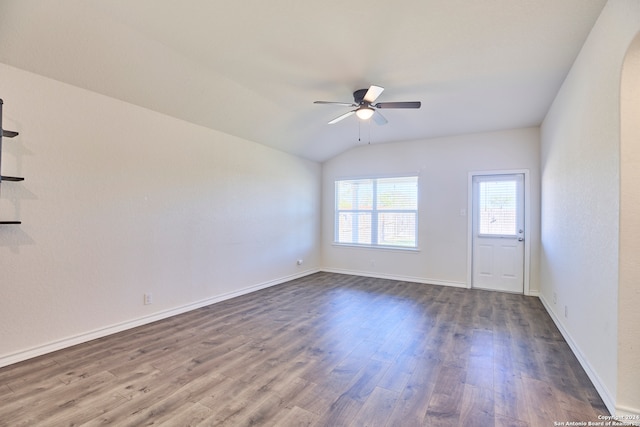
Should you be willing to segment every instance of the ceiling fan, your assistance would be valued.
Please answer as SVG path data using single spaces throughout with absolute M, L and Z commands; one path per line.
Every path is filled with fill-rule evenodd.
M 320 101 L 315 101 L 314 104 L 329 104 L 353 107 L 357 108 L 341 115 L 328 122 L 328 124 L 334 124 L 354 114 L 359 118 L 363 120 L 367 120 L 371 118 L 379 125 L 383 125 L 387 123 L 387 119 L 376 109 L 394 108 L 417 109 L 421 107 L 421 102 L 417 101 L 411 102 L 381 102 L 374 104 L 376 100 L 385 89 L 382 87 L 373 85 L 368 89 L 362 89 L 356 90 L 353 94 L 354 102 L 342 102 Z

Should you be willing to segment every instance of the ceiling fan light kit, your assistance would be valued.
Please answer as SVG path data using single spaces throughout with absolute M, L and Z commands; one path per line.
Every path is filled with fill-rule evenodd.
M 375 122 L 379 125 L 383 125 L 388 122 L 384 116 L 376 109 L 389 108 L 416 109 L 421 108 L 421 102 L 417 101 L 405 102 L 388 102 L 373 104 L 385 89 L 382 87 L 373 85 L 368 89 L 361 89 L 357 90 L 353 93 L 354 103 L 342 102 L 320 101 L 313 102 L 316 104 L 329 104 L 352 107 L 357 107 L 357 108 L 341 115 L 328 122 L 328 124 L 334 124 L 354 114 L 361 120 L 368 120 L 373 117 Z
M 363 120 L 367 120 L 371 118 L 374 114 L 375 111 L 371 108 L 367 107 L 361 107 L 356 110 L 356 116 L 361 119 Z

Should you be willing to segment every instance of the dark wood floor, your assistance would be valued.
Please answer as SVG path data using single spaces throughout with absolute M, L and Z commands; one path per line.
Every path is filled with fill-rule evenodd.
M 327 273 L 317 274 L 64 350 L 0 369 L 0 426 L 116 425 L 121 426 L 163 425 L 268 426 L 553 426 L 555 421 L 597 421 L 597 415 L 608 414 L 601 399 L 537 298 Z

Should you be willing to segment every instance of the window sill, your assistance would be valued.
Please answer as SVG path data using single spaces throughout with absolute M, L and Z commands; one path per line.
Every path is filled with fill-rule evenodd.
M 400 252 L 417 253 L 421 251 L 419 247 L 414 248 L 410 247 L 390 246 L 379 246 L 363 245 L 343 243 L 339 243 L 333 242 L 332 246 L 336 247 L 351 248 L 366 249 L 380 251 L 380 250 L 387 251 L 396 252 Z

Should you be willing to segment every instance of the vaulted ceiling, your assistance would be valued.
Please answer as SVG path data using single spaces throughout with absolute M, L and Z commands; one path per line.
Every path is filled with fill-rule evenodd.
M 0 0 L 0 62 L 13 66 L 316 161 L 323 161 L 358 144 L 429 138 L 439 136 L 539 125 L 607 0 L 334 0 L 313 1 L 295 0 Z M 352 102 L 352 92 L 375 84 L 386 88 L 378 101 L 422 101 L 420 110 L 383 110 L 389 124 L 380 126 L 351 117 L 331 126 L 327 122 L 350 109 L 346 107 L 312 104 L 316 100 Z

